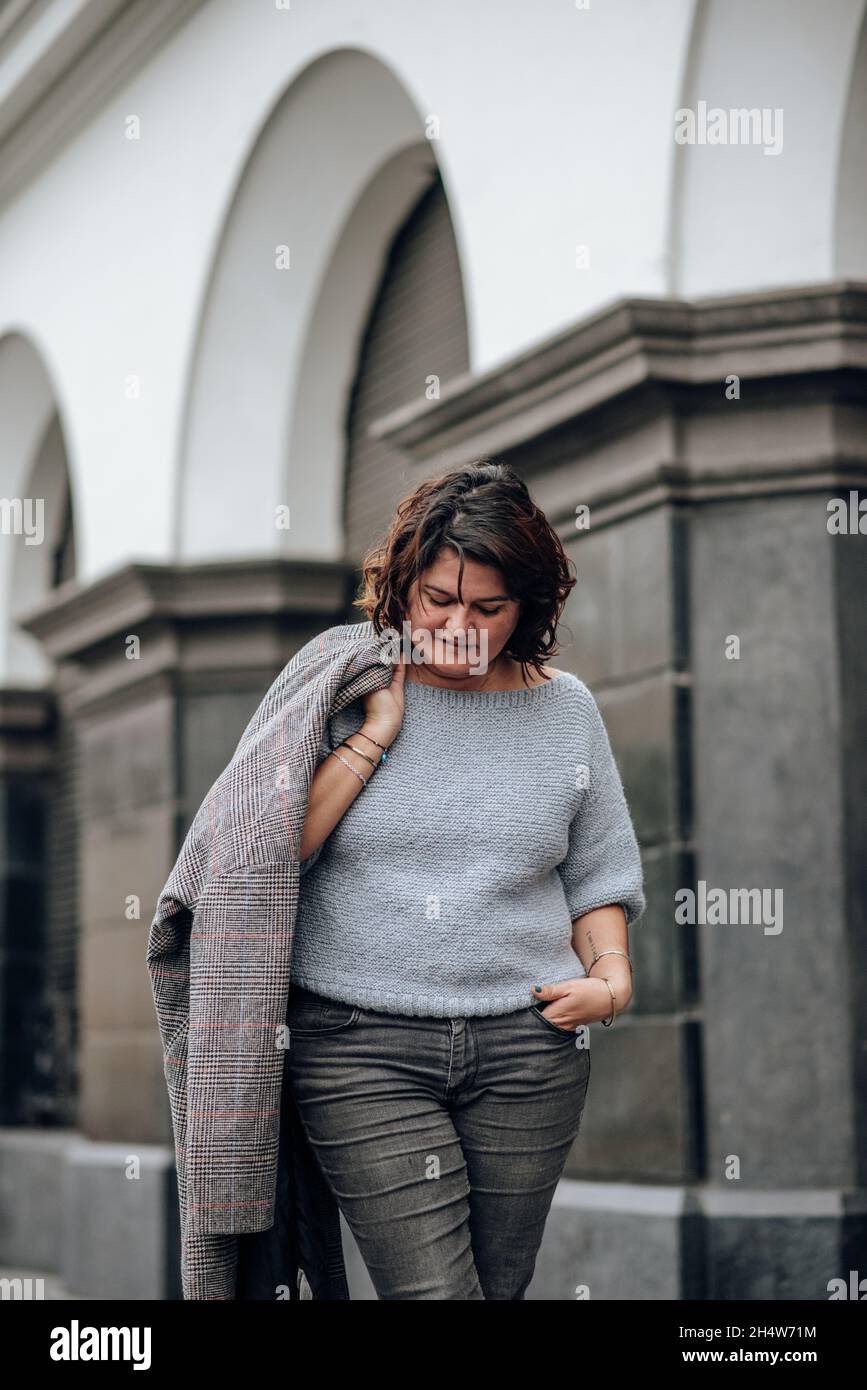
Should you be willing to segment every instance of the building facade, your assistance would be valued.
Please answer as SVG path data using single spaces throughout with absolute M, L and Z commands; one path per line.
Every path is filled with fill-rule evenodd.
M 0 1267 L 56 1273 L 65 1287 L 98 1299 L 178 1296 L 173 1152 L 161 1052 L 144 958 L 149 918 L 188 824 L 275 673 L 318 630 L 351 619 L 359 562 L 405 492 L 430 473 L 483 456 L 512 462 L 558 530 L 578 570 L 555 660 L 591 685 L 609 728 L 642 846 L 649 908 L 632 935 L 635 1000 L 613 1030 L 592 1029 L 593 1081 L 581 1131 L 553 1206 L 530 1298 L 818 1299 L 866 1259 L 867 733 L 867 500 L 867 28 L 865 0 L 663 0 L 581 4 L 247 3 L 243 0 L 12 0 L 0 9 L 0 603 L 4 902 L 0 956 L 0 1186 L 17 1195 L 0 1228 Z M 713 890 L 786 906 L 754 923 L 705 911 Z M 347 1231 L 354 1298 L 372 1295 Z

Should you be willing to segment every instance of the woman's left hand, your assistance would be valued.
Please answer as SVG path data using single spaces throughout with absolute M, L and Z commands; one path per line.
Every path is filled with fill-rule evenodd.
M 612 1007 L 611 993 L 601 974 L 563 981 L 531 990 L 532 999 L 536 1004 L 550 1003 L 551 1007 L 543 1010 L 544 1017 L 554 1025 L 568 1031 L 585 1024 L 603 1021 L 611 1017 Z M 628 1004 L 631 997 L 631 984 L 628 977 L 616 978 L 615 971 L 610 970 L 611 985 L 616 995 L 616 1010 L 618 1015 Z

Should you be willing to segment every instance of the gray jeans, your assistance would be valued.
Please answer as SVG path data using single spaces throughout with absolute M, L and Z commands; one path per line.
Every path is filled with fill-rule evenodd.
M 590 1051 L 579 1034 L 561 1029 L 543 1017 L 540 1004 L 499 1016 L 443 1018 L 388 1014 L 325 998 L 292 983 L 288 1007 L 290 1084 L 304 1129 L 360 1251 L 379 1299 L 521 1300 L 532 1278 L 552 1199 L 580 1125 L 590 1074 Z

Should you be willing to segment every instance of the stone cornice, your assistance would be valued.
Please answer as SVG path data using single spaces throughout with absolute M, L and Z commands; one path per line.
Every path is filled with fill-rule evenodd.
M 628 299 L 616 303 L 482 375 L 466 374 L 445 384 L 440 400 L 415 402 L 377 420 L 370 431 L 421 464 L 433 461 L 443 470 L 483 456 L 540 458 L 549 466 L 554 460 L 545 440 L 557 440 L 561 456 L 575 457 L 591 455 L 594 432 L 610 438 L 619 428 L 607 418 L 616 414 L 622 428 L 634 426 L 636 418 L 698 409 L 710 399 L 723 401 L 725 379 L 733 373 L 742 379 L 742 400 L 751 394 L 764 404 L 792 400 L 792 377 L 802 377 L 837 393 L 847 380 L 856 385 L 851 394 L 865 401 L 867 362 L 867 284 L 843 281 L 692 301 Z M 617 504 L 618 514 L 667 500 L 716 499 L 731 492 L 783 490 L 800 470 L 803 486 L 834 486 L 837 478 L 867 477 L 867 451 L 848 459 L 827 449 L 785 468 L 738 452 L 705 471 L 696 457 L 644 454 L 627 460 L 619 471 L 607 463 L 581 500 Z
M 74 5 L 65 0 L 14 0 L 0 17 L 0 204 L 13 197 L 105 104 L 112 94 L 151 57 L 173 32 L 204 2 L 200 0 L 79 0 Z
M 81 659 L 98 653 L 105 644 L 158 625 L 176 627 L 217 620 L 226 625 L 276 617 L 291 625 L 342 611 L 351 567 L 341 562 L 267 558 L 181 564 L 128 563 L 87 585 L 73 579 L 52 591 L 41 603 L 16 617 L 17 625 L 38 638 L 51 660 Z

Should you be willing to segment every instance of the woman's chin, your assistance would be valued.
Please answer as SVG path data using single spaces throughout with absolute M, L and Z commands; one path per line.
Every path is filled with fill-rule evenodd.
M 479 668 L 478 664 L 474 665 L 464 660 L 459 662 L 430 664 L 425 668 L 434 676 L 456 680 L 468 679 L 482 675 L 484 671 Z

